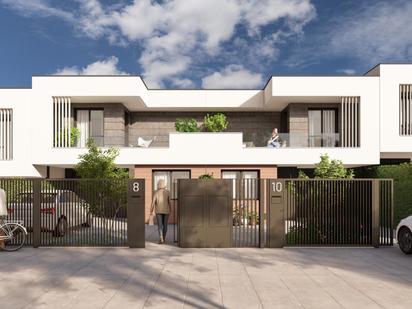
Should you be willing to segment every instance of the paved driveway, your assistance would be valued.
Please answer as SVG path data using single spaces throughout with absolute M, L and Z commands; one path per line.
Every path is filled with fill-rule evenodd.
M 14 254 L 0 252 L 0 308 L 147 308 L 341 308 L 412 308 L 412 256 L 405 256 L 396 248 L 371 249 L 367 248 L 352 249 L 348 248 L 230 249 L 182 249 L 171 246 L 148 243 L 146 249 L 108 248 L 26 248 Z

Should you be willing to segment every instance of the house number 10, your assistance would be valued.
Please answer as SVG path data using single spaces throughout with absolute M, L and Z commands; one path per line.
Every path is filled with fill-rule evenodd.
M 282 192 L 283 190 L 283 186 L 282 182 L 272 182 L 272 191 L 277 192 Z

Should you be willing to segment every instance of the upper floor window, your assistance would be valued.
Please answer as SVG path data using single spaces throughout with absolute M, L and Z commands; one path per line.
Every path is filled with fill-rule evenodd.
M 13 133 L 12 126 L 13 128 L 12 117 L 12 109 L 8 109 L 0 108 L 0 160 L 11 160 L 12 158 Z
M 400 85 L 400 98 L 399 115 L 400 135 L 412 135 L 412 85 Z
M 76 109 L 76 126 L 80 132 L 80 136 L 78 142 L 78 147 L 86 147 L 88 139 L 93 139 L 93 140 L 97 146 L 104 146 L 104 114 L 103 110 L 95 109 Z
M 338 142 L 337 113 L 335 109 L 308 109 L 308 115 L 309 147 L 336 147 Z

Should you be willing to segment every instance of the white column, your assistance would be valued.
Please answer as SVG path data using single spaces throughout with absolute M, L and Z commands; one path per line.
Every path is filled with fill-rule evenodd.
M 72 146 L 71 145 L 71 98 L 69 97 L 67 98 L 68 102 L 68 116 L 67 121 L 68 135 L 68 147 Z
M 403 89 L 403 85 L 400 85 L 399 88 L 399 94 L 400 92 L 399 101 L 399 129 L 401 136 L 403 133 L 403 96 L 404 92 Z
M 3 109 L 0 109 L 0 160 L 4 160 L 5 158 L 4 154 L 5 146 L 3 138 L 4 126 L 4 114 Z

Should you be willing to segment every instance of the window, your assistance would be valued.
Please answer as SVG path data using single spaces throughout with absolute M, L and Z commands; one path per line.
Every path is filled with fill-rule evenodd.
M 311 109 L 308 111 L 309 137 L 309 147 L 335 147 L 337 142 L 337 131 L 336 120 L 337 114 L 335 109 Z
M 6 109 L 0 108 L 0 160 L 12 160 L 12 145 L 13 141 L 12 118 L 12 109 Z
M 412 85 L 400 85 L 400 102 L 399 111 L 400 131 L 400 135 L 412 135 Z
M 157 191 L 157 185 L 159 180 L 163 179 L 165 181 L 167 189 L 171 191 L 171 195 L 172 199 L 178 198 L 177 197 L 177 188 L 176 184 L 178 179 L 190 179 L 191 175 L 190 176 L 190 171 L 186 170 L 164 170 L 160 171 L 153 171 L 153 191 Z
M 104 110 L 89 110 L 77 109 L 76 112 L 76 125 L 80 132 L 80 136 L 78 144 L 78 147 L 86 147 L 87 141 L 92 138 L 97 146 L 104 146 Z
M 238 198 L 243 199 L 241 198 L 250 199 L 258 199 L 259 186 L 259 182 L 257 180 L 259 177 L 259 171 L 253 170 L 222 170 L 221 174 L 223 179 L 233 179 L 233 197 L 234 199 Z

